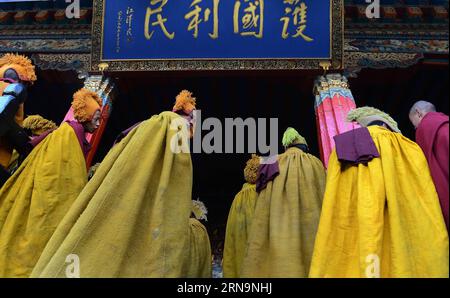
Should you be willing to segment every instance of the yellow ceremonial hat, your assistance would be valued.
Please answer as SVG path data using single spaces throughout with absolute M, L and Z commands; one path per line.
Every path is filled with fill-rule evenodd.
M 22 55 L 9 54 L 5 54 L 4 56 L 0 58 L 0 78 L 4 78 L 4 75 L 7 69 L 14 69 L 17 73 L 22 81 L 33 82 L 37 79 L 35 72 L 35 68 L 30 59 Z
M 102 105 L 102 101 L 98 94 L 94 92 L 84 88 L 82 88 L 73 95 L 73 100 L 72 105 L 74 117 L 78 122 L 83 123 L 90 121 L 93 117 L 96 111 L 101 110 Z

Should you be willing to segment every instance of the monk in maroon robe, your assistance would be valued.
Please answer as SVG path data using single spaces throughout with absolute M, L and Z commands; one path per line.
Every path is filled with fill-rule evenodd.
M 449 116 L 442 113 L 437 113 L 434 105 L 425 101 L 418 101 L 411 109 L 409 117 L 416 130 L 416 141 L 424 152 L 428 162 L 433 180 L 438 194 L 445 221 L 448 229 L 449 225 Z

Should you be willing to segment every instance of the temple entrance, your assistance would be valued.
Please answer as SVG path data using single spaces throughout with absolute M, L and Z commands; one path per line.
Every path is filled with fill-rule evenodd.
M 319 156 L 318 143 L 314 112 L 314 97 L 311 90 L 319 72 L 271 73 L 257 73 L 179 73 L 157 74 L 131 73 L 121 74 L 117 81 L 118 99 L 114 104 L 111 117 L 96 159 L 100 160 L 107 152 L 119 132 L 139 121 L 144 120 L 162 111 L 171 109 L 176 95 L 183 89 L 193 92 L 203 120 L 211 117 L 218 118 L 223 125 L 226 118 L 265 118 L 268 126 L 269 118 L 278 118 L 278 150 L 282 153 L 281 138 L 285 129 L 290 126 L 297 128 L 309 142 L 312 154 Z M 199 199 L 205 203 L 208 209 L 208 220 L 205 224 L 209 231 L 213 246 L 218 247 L 222 246 L 228 212 L 234 197 L 244 183 L 243 169 L 251 154 L 219 154 L 193 153 L 194 184 L 192 198 Z M 208 133 L 204 131 L 203 136 Z
M 179 91 L 187 89 L 194 93 L 203 119 L 214 117 L 224 122 L 225 118 L 278 118 L 279 152 L 282 152 L 281 137 L 285 129 L 290 126 L 295 127 L 307 139 L 312 154 L 319 157 L 319 150 L 314 107 L 315 98 L 312 92 L 314 81 L 321 72 L 309 71 L 279 72 L 242 72 L 218 73 L 214 72 L 150 73 L 139 72 L 111 74 L 118 92 L 111 116 L 96 155 L 94 162 L 100 162 L 107 153 L 119 133 L 137 122 L 145 120 L 153 115 L 165 110 L 170 110 Z M 379 108 L 391 114 L 399 123 L 400 128 L 407 137 L 414 140 L 414 131 L 408 119 L 408 111 L 415 100 L 424 99 L 434 102 L 439 110 L 448 114 L 449 110 L 448 97 L 449 76 L 445 67 L 420 64 L 407 69 L 363 70 L 358 78 L 350 79 L 350 87 L 358 106 L 370 105 Z M 202 200 L 208 208 L 208 220 L 205 224 L 209 232 L 214 251 L 222 248 L 228 212 L 234 197 L 244 182 L 243 169 L 250 154 L 217 154 L 193 153 L 194 183 L 192 198 Z M 30 92 L 30 100 L 26 106 L 26 114 L 38 114 L 58 122 L 62 121 L 70 103 L 72 93 L 83 85 L 74 72 L 39 71 L 39 79 Z

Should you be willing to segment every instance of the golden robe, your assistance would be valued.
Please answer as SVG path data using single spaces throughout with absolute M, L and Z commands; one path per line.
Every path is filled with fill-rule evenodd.
M 164 112 L 143 122 L 112 148 L 98 168 L 95 174 L 78 197 L 72 207 L 55 232 L 32 273 L 32 277 L 67 277 L 67 270 L 72 273 L 78 271 L 65 262 L 68 255 L 75 256 L 79 259 L 79 277 L 193 277 L 189 274 L 203 275 L 208 269 L 203 270 L 194 266 L 207 266 L 205 262 L 211 262 L 211 257 L 207 250 L 208 240 L 201 228 L 190 220 L 192 205 L 191 197 L 192 187 L 192 166 L 190 153 L 175 153 L 171 145 L 175 142 L 182 146 L 183 141 L 187 142 L 188 131 L 182 129 L 185 121 L 177 114 L 170 112 Z M 208 261 L 200 262 L 200 257 L 194 260 L 191 256 L 194 252 L 192 242 Z M 193 236 L 195 230 L 200 230 L 201 235 Z M 181 118 L 184 122 L 176 124 Z M 204 244 L 199 243 L 199 237 Z
M 247 248 L 242 267 L 242 277 L 308 277 L 314 242 L 320 215 L 323 195 L 325 187 L 325 170 L 321 161 L 315 157 L 296 148 L 291 148 L 278 157 L 280 174 L 273 181 L 269 182 L 264 190 L 258 196 L 250 231 Z
M 186 277 L 199 278 L 212 278 L 212 260 L 211 247 L 209 237 L 207 231 L 205 227 L 201 222 L 194 218 L 190 218 L 190 238 L 189 257 L 185 259 L 186 269 Z
M 87 181 L 87 176 L 85 160 L 80 144 L 73 128 L 65 122 L 61 127 L 50 134 L 33 150 L 13 175 L 0 190 L 0 277 L 28 277 L 32 270 L 45 246 L 59 223 L 83 188 Z
M 380 126 L 371 126 L 369 130 L 381 157 L 373 159 L 367 165 L 347 166 L 341 165 L 334 151 L 330 157 L 327 180 L 327 184 L 310 273 L 310 277 L 388 277 L 392 278 L 405 277 L 449 277 L 449 257 L 448 236 L 438 198 L 424 154 L 417 144 L 398 133 L 394 133 Z
M 223 258 L 223 272 L 225 278 L 236 278 L 240 277 L 241 267 L 244 258 L 250 231 L 251 222 L 256 204 L 256 200 L 258 195 L 256 191 L 256 185 L 254 184 L 245 183 L 243 186 L 241 191 L 235 196 L 229 213 L 227 222 Z

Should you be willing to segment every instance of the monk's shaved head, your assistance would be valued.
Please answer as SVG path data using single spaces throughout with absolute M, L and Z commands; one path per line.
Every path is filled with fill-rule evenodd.
M 431 112 L 436 112 L 436 108 L 435 107 L 432 103 L 425 101 L 419 101 L 414 104 L 410 110 L 409 115 L 410 120 L 416 129 L 425 115 Z
M 417 101 L 412 107 L 410 111 L 410 114 L 416 111 L 419 111 L 426 114 L 426 113 L 431 112 L 436 112 L 436 107 L 432 103 L 425 101 Z

